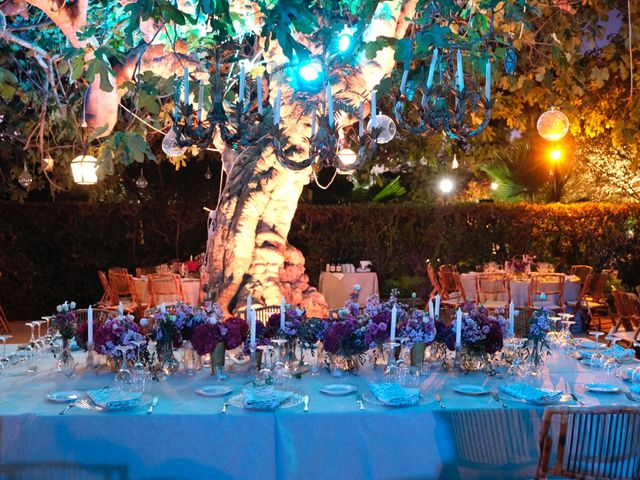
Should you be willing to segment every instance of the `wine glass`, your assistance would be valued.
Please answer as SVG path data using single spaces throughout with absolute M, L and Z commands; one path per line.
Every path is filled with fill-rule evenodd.
M 27 363 L 27 375 L 35 375 L 38 373 L 37 364 L 37 352 L 32 345 L 26 345 L 24 350 L 25 354 L 25 359 Z
M 36 320 L 31 323 L 35 323 L 37 326 L 37 338 L 35 342 L 37 350 L 41 358 L 45 356 L 46 352 L 46 344 L 44 339 L 41 333 L 41 326 L 46 320 Z
M 131 390 L 134 391 L 144 393 L 147 387 L 148 379 L 149 375 L 144 366 L 141 360 L 140 356 L 141 348 L 145 343 L 145 341 L 133 341 L 131 342 L 136 348 L 136 361 L 134 365 L 132 375 Z
M 611 343 L 610 350 L 609 349 L 610 354 L 606 358 L 604 365 L 604 370 L 607 376 L 619 376 L 621 368 L 621 364 L 620 363 L 614 354 L 615 348 L 616 343 L 620 340 L 617 336 L 610 334 L 605 338 Z
M 393 383 L 397 381 L 398 369 L 396 365 L 395 356 L 395 348 L 401 345 L 396 341 L 390 342 L 392 341 L 384 343 L 384 347 L 388 350 L 388 363 L 384 373 L 387 383 Z
M 592 370 L 601 371 L 604 365 L 604 360 L 603 356 L 600 352 L 600 348 L 599 337 L 604 335 L 604 332 L 598 331 L 589 331 L 589 335 L 593 336 L 595 337 L 596 347 L 595 352 L 592 354 L 590 362 Z
M 116 350 L 121 351 L 122 360 L 120 369 L 117 373 L 115 379 L 115 385 L 125 392 L 131 390 L 133 378 L 132 374 L 127 368 L 127 352 L 133 348 L 129 345 L 120 345 L 116 346 Z
M 273 339 L 272 341 L 276 346 L 276 361 L 273 370 L 273 376 L 275 383 L 277 389 L 283 389 L 286 382 L 288 375 L 286 366 L 284 361 L 282 357 L 282 346 L 287 343 L 287 339 Z
M 2 341 L 3 345 L 3 352 L 1 356 L 0 357 L 0 363 L 4 365 L 6 368 L 10 367 L 11 363 L 9 356 L 7 356 L 6 349 L 6 342 L 7 340 L 12 338 L 12 335 L 4 334 L 6 335 L 0 335 L 0 341 Z
M 31 333 L 30 331 L 30 336 L 29 345 L 33 348 L 35 348 L 36 340 L 34 334 L 34 327 L 36 326 L 35 322 L 26 322 L 25 325 L 29 327 L 30 327 Z
M 400 353 L 398 358 L 396 361 L 396 365 L 398 377 L 400 382 L 403 383 L 405 379 L 409 374 L 409 369 L 408 369 L 406 360 L 410 355 L 409 348 L 407 345 L 409 338 L 407 337 L 397 337 L 397 341 L 400 345 Z
M 256 347 L 262 352 L 262 359 L 261 368 L 256 376 L 255 383 L 258 386 L 262 386 L 267 385 L 273 383 L 273 377 L 272 372 L 270 366 L 270 354 L 273 349 L 272 345 L 261 345 Z

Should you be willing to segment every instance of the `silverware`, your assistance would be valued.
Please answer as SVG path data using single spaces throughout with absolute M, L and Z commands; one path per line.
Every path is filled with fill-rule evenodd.
M 156 396 L 152 399 L 151 405 L 148 408 L 146 412 L 147 414 L 151 414 L 158 403 L 160 397 Z
M 627 398 L 631 401 L 637 401 L 636 397 L 628 390 L 627 390 L 624 392 Z
M 59 412 L 59 415 L 65 415 L 68 410 L 76 406 L 74 401 L 70 403 L 68 403 L 63 410 Z
M 569 396 L 577 403 L 581 406 L 583 407 L 587 406 L 573 393 L 569 392 Z
M 498 392 L 491 392 L 492 398 L 500 404 L 503 408 L 507 408 L 507 405 L 503 402 L 499 396 Z
M 227 408 L 230 404 L 229 402 L 225 401 L 223 404 L 221 411 L 221 413 L 225 414 L 227 410 Z
M 310 398 L 309 395 L 304 395 L 303 399 L 304 403 L 304 407 L 303 411 L 308 413 L 309 409 L 308 407 Z
M 359 409 L 362 411 L 366 410 L 365 409 L 363 398 L 362 394 L 358 394 L 357 397 L 357 402 L 359 405 Z
M 437 402 L 439 403 L 440 408 L 445 409 L 446 407 L 443 401 L 442 401 L 440 393 L 436 393 L 435 397 Z

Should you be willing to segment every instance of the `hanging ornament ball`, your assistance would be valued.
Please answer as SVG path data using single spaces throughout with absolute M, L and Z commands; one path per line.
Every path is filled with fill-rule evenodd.
M 537 130 L 540 136 L 545 139 L 551 141 L 556 141 L 562 139 L 567 133 L 569 131 L 570 123 L 566 115 L 559 110 L 556 110 L 552 107 L 551 109 L 543 113 L 539 118 L 537 122 Z
M 397 129 L 395 122 L 388 116 L 381 114 L 376 115 L 377 128 L 381 129 L 380 133 L 376 140 L 377 143 L 382 144 L 387 143 L 392 140 L 395 136 Z M 373 128 L 371 119 L 368 121 L 367 127 L 367 131 L 371 134 Z
M 138 188 L 143 190 L 144 189 L 148 186 L 148 182 L 146 178 L 145 178 L 142 169 L 139 177 L 136 181 L 136 185 Z
M 516 51 L 513 47 L 509 47 L 505 53 L 504 62 L 505 71 L 508 75 L 512 75 L 515 71 L 517 66 L 517 55 Z
M 212 177 L 212 173 L 210 167 L 211 166 L 207 166 L 207 167 L 204 177 L 205 175 L 205 179 L 210 180 Z
M 187 151 L 187 147 L 182 147 L 178 145 L 176 136 L 175 132 L 172 127 L 165 136 L 162 142 L 162 149 L 167 156 L 172 157 L 177 157 L 183 155 Z
M 32 176 L 27 169 L 25 164 L 24 170 L 21 173 L 18 178 L 18 181 L 23 188 L 28 189 L 31 185 L 33 182 L 33 178 Z

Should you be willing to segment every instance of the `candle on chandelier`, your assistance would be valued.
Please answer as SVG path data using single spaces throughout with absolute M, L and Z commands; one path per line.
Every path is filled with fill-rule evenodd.
M 245 97 L 245 79 L 246 75 L 245 66 L 245 62 L 241 60 L 240 65 L 240 73 L 239 94 L 239 101 L 244 101 Z
M 263 113 L 263 101 L 262 80 L 262 76 L 258 75 L 256 79 L 257 99 L 258 108 L 258 112 L 261 116 Z
M 433 79 L 438 58 L 438 48 L 435 48 L 434 51 L 431 62 L 428 75 L 427 84 L 427 89 L 431 88 L 433 83 Z
M 334 110 L 331 86 L 329 83 L 327 86 L 327 111 L 329 126 L 333 128 L 334 122 Z
M 400 90 L 400 94 L 404 94 L 408 77 L 410 65 L 410 60 L 407 60 L 405 63 L 404 69 L 401 81 Z
M 462 331 L 462 312 L 460 308 L 459 307 L 456 311 L 456 334 L 455 347 L 459 349 L 462 345 L 461 339 Z
M 464 89 L 463 65 L 462 59 L 462 55 L 460 50 L 458 50 L 457 53 L 457 84 L 459 92 L 462 92 Z
M 189 72 L 187 67 L 185 66 L 183 70 L 184 72 L 184 102 L 185 104 L 189 104 L 189 98 L 190 94 L 189 87 Z
M 376 128 L 377 126 L 377 116 L 376 109 L 377 111 L 376 100 L 376 93 L 375 89 L 372 93 L 371 100 L 371 124 L 372 128 Z
M 361 102 L 360 108 L 359 121 L 359 136 L 361 139 L 364 135 L 364 102 Z
M 491 98 L 491 64 L 489 60 L 487 60 L 485 68 L 485 77 L 486 81 L 485 86 L 485 94 L 487 102 L 489 102 Z
M 390 342 L 394 342 L 396 338 L 396 334 L 397 312 L 397 308 L 395 304 L 392 308 L 391 320 L 390 333 Z
M 281 91 L 282 90 L 278 89 L 274 103 L 274 115 L 273 119 L 274 125 L 278 125 L 280 120 L 280 115 L 281 95 Z
M 428 309 L 429 317 L 434 318 L 435 318 L 435 313 L 433 299 L 429 299 L 428 304 Z
M 437 294 L 435 298 L 435 316 L 439 318 L 440 307 L 440 303 L 441 299 L 440 294 Z
M 92 306 L 90 305 L 87 310 L 87 323 L 88 331 L 87 329 L 88 337 L 88 341 L 87 339 L 88 344 L 92 344 L 93 342 L 93 313 Z
M 201 79 L 199 83 L 198 94 L 198 111 L 197 116 L 198 122 L 202 120 L 203 105 L 204 91 L 204 83 Z
M 281 297 L 280 316 L 280 331 L 284 331 L 285 326 L 286 310 L 286 305 L 284 296 Z
M 312 113 L 311 124 L 311 137 L 313 137 L 316 133 L 317 126 L 316 123 L 316 110 L 314 109 Z

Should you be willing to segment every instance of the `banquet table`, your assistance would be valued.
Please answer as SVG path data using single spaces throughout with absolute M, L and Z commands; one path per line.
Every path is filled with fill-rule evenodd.
M 185 302 L 195 306 L 199 305 L 200 281 L 198 278 L 181 278 L 181 287 L 185 298 Z M 142 303 L 148 303 L 149 299 L 148 280 L 146 277 L 134 277 L 133 281 L 138 297 Z M 162 303 L 162 299 L 160 299 L 160 303 Z
M 361 393 L 368 391 L 368 383 L 382 380 L 381 374 L 365 364 L 358 375 L 337 379 L 326 373 L 313 377 L 307 375 L 289 381 L 288 389 L 310 396 L 309 413 L 301 406 L 267 412 L 249 411 L 231 406 L 222 414 L 223 398 L 200 397 L 194 390 L 215 381 L 204 369 L 189 377 L 180 370 L 173 378 L 153 383 L 149 393 L 160 399 L 151 416 L 142 409 L 117 412 L 99 412 L 74 408 L 59 416 L 62 405 L 45 401 L 46 394 L 61 390 L 100 388 L 113 382 L 114 374 L 103 369 L 85 370 L 83 353 L 76 353 L 80 366 L 74 378 L 67 379 L 53 369 L 53 360 L 41 360 L 38 376 L 26 376 L 18 364 L 4 378 L 0 400 L 0 477 L 68 479 L 184 479 L 195 478 L 242 479 L 469 479 L 532 478 L 538 459 L 537 443 L 543 408 L 500 395 L 508 408 L 504 408 L 489 395 L 473 397 L 456 394 L 451 388 L 461 384 L 485 385 L 494 390 L 509 380 L 480 373 L 462 374 L 434 372 L 423 378 L 420 386 L 427 403 L 406 408 L 389 408 L 368 402 L 360 411 L 354 394 L 333 398 L 319 392 L 323 385 L 334 383 L 354 384 Z M 549 360 L 544 386 L 575 393 L 587 405 L 638 405 L 622 394 L 597 394 L 585 392 L 584 384 L 593 381 L 595 374 L 572 358 Z M 252 377 L 230 369 L 230 379 L 226 382 L 237 394 Z M 440 392 L 446 409 L 439 406 L 434 393 Z
M 379 293 L 378 278 L 376 272 L 347 273 L 321 272 L 319 280 L 319 292 L 325 297 L 330 309 L 343 307 L 353 289 L 354 285 L 359 284 L 361 288 L 359 299 L 360 304 L 364 304 L 370 295 Z
M 531 282 L 528 278 L 522 279 L 510 278 L 509 282 L 510 288 L 510 294 L 515 306 L 520 307 L 526 306 L 528 302 L 528 294 Z M 580 279 L 576 276 L 566 275 L 564 286 L 564 303 L 576 301 L 580 292 Z M 460 273 L 460 279 L 465 292 L 465 295 L 468 300 L 476 301 L 476 272 Z M 550 295 L 549 300 L 555 300 L 554 296 Z

